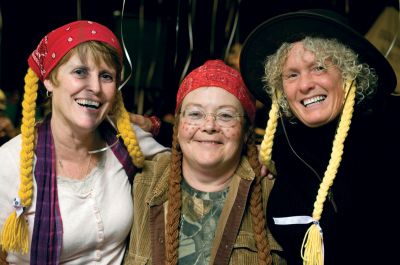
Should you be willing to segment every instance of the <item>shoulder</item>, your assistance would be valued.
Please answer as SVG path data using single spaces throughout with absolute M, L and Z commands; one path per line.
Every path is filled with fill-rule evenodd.
M 169 152 L 164 152 L 157 154 L 150 160 L 146 160 L 142 169 L 141 172 L 138 173 L 135 178 L 135 183 L 139 182 L 150 183 L 157 182 L 161 177 L 164 174 L 168 171 L 171 159 L 171 153 Z
M 146 160 L 144 166 L 140 172 L 136 174 L 134 181 L 133 188 L 134 200 L 141 200 L 145 202 L 149 205 L 158 205 L 164 202 L 167 198 L 169 170 L 170 166 L 171 154 L 168 152 L 164 152 L 156 155 L 152 160 Z M 142 207 L 135 203 L 135 207 L 141 208 Z
M 242 156 L 242 157 L 237 168 L 236 173 L 240 178 L 247 180 L 253 180 L 255 176 L 255 175 L 254 171 L 250 164 L 248 159 L 247 156 Z
M 20 135 L 3 144 L 0 148 L 0 210 L 0 226 L 1 228 L 8 215 L 12 212 L 13 208 L 11 203 L 14 197 L 18 194 L 19 176 L 19 167 L 21 143 Z
M 3 174 L 3 171 L 7 171 L 7 172 L 16 166 L 17 168 L 19 165 L 20 160 L 21 142 L 21 137 L 22 136 L 18 135 L 2 145 L 0 148 L 0 167 Z
M 21 149 L 21 135 L 17 135 L 17 136 L 11 139 L 2 145 L 1 144 L 0 150 L 0 154 L 2 155 L 6 153 L 17 154 L 19 155 L 19 153 Z

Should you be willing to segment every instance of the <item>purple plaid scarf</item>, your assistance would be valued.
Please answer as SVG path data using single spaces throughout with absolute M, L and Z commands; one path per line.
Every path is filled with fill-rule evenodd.
M 31 247 L 30 265 L 38 265 L 54 265 L 59 264 L 61 252 L 63 230 L 61 217 L 58 200 L 55 157 L 54 146 L 50 123 L 50 115 L 37 125 L 37 132 L 38 136 L 36 148 L 36 152 L 37 160 L 34 174 L 37 184 L 37 190 L 36 209 Z M 112 150 L 115 155 L 123 166 L 131 184 L 136 170 L 126 149 L 121 140 L 117 139 L 115 130 L 109 123 L 104 122 L 99 128 L 102 135 L 108 145 L 113 145 Z

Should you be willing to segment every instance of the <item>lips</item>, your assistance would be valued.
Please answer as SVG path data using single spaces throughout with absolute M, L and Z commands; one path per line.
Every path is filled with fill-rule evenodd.
M 84 99 L 78 99 L 76 100 L 75 100 L 80 106 L 92 109 L 96 109 L 100 108 L 100 107 L 102 104 L 100 102 L 92 100 Z
M 221 144 L 223 143 L 219 141 L 205 140 L 197 140 L 197 142 L 207 144 L 212 144 L 216 145 Z

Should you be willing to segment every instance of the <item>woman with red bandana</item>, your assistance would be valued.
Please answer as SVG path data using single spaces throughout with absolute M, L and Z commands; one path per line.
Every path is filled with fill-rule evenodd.
M 131 183 L 136 170 L 143 166 L 144 156 L 151 156 L 164 149 L 139 128 L 131 126 L 128 114 L 124 107 L 120 90 L 123 55 L 118 39 L 107 27 L 91 21 L 76 21 L 55 29 L 44 37 L 28 59 L 29 68 L 25 78 L 25 88 L 21 134 L 0 147 L 0 242 L 2 250 L 7 252 L 7 262 L 14 264 L 87 264 L 95 262 L 99 264 L 121 264 L 133 216 L 133 203 L 131 197 Z M 35 120 L 36 101 L 39 79 L 43 84 L 51 101 L 51 113 L 39 122 Z M 113 117 L 114 123 L 110 120 L 109 116 Z
M 271 264 L 273 258 L 270 254 L 270 249 L 275 249 L 276 245 L 272 239 L 268 237 L 265 224 L 265 209 L 269 193 L 272 186 L 272 180 L 260 177 L 260 165 L 258 159 L 258 152 L 254 142 L 253 124 L 255 116 L 255 101 L 244 84 L 239 72 L 218 60 L 210 60 L 194 70 L 181 82 L 177 95 L 172 146 L 172 154 L 167 153 L 156 155 L 152 161 L 145 161 L 143 172 L 135 177 L 133 194 L 135 202 L 144 202 L 134 204 L 134 222 L 131 234 L 130 246 L 125 259 L 125 264 L 149 263 L 156 264 Z

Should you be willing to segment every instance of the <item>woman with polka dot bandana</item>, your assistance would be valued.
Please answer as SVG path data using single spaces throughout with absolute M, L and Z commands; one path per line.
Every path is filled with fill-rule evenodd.
M 88 264 L 94 262 L 98 264 L 119 264 L 122 260 L 133 217 L 133 204 L 130 193 L 132 179 L 137 168 L 143 167 L 144 156 L 150 156 L 165 149 L 153 140 L 150 135 L 131 125 L 128 113 L 123 104 L 120 88 L 122 81 L 123 52 L 116 36 L 106 26 L 90 21 L 75 21 L 52 31 L 43 38 L 28 59 L 29 68 L 25 78 L 25 87 L 21 133 L 0 148 L 0 207 L 1 247 L 7 254 L 7 262 L 14 264 Z M 39 81 L 43 84 L 51 103 L 51 113 L 39 121 L 35 120 Z M 112 122 L 109 116 L 114 117 Z

